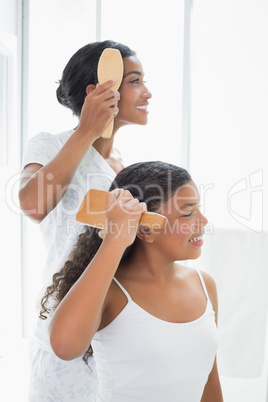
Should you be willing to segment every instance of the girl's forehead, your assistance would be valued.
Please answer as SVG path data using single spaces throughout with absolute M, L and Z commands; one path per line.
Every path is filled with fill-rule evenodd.
M 182 186 L 177 189 L 169 199 L 165 203 L 161 205 L 160 209 L 164 215 L 167 210 L 168 210 L 170 214 L 173 210 L 178 212 L 185 208 L 199 204 L 199 194 L 198 189 L 196 185 L 193 181 L 189 181 L 189 182 Z
M 190 181 L 188 182 L 176 190 L 172 198 L 183 201 L 186 198 L 190 198 L 197 199 L 199 198 L 199 194 L 198 189 L 196 185 L 193 181 Z

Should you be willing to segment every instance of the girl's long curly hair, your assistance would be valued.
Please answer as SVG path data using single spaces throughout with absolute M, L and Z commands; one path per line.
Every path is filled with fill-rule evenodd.
M 121 188 L 129 190 L 134 197 L 147 204 L 148 211 L 153 212 L 157 212 L 160 204 L 167 202 L 174 194 L 176 190 L 190 181 L 192 176 L 184 169 L 168 163 L 158 161 L 137 163 L 125 168 L 117 175 L 110 188 L 110 191 L 116 188 Z M 47 287 L 45 294 L 41 300 L 41 308 L 39 317 L 43 320 L 47 318 L 50 313 L 54 311 L 73 285 L 77 281 L 96 254 L 100 246 L 102 241 L 98 234 L 99 229 L 85 226 L 85 231 L 79 235 L 78 240 L 69 257 L 60 271 L 54 274 L 52 284 Z M 128 260 L 135 250 L 137 242 L 135 240 L 134 243 L 126 249 L 120 262 Z M 91 344 L 82 359 L 87 363 L 88 359 L 93 353 Z

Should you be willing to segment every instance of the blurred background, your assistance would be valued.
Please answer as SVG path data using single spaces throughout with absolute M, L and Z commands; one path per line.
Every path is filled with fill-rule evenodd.
M 160 159 L 186 167 L 199 187 L 202 209 L 209 220 L 202 257 L 197 261 L 187 262 L 211 273 L 217 283 L 219 299 L 219 325 L 220 345 L 218 360 L 225 402 L 267 402 L 267 357 L 268 251 L 267 186 L 268 164 L 266 138 L 268 131 L 268 0 L 138 0 L 131 2 L 120 0 L 0 0 L 0 173 L 2 189 L 0 203 L 1 230 L 0 333 L 0 374 L 1 382 L 0 399 L 6 401 L 27 401 L 28 361 L 28 346 L 34 320 L 34 302 L 40 283 L 45 254 L 38 226 L 20 214 L 17 196 L 22 156 L 27 140 L 41 131 L 57 133 L 73 128 L 77 123 L 71 112 L 57 103 L 55 92 L 64 66 L 75 51 L 89 42 L 110 39 L 124 43 L 135 50 L 143 65 L 147 85 L 153 95 L 149 108 L 149 124 L 144 127 L 125 127 L 115 138 L 122 153 L 125 165 L 142 160 Z M 129 146 L 129 133 L 133 141 Z

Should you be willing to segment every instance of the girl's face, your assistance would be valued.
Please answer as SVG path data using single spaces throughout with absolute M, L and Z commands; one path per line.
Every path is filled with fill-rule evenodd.
M 114 124 L 117 129 L 128 124 L 136 124 L 143 125 L 147 124 L 148 110 L 148 101 L 152 96 L 145 84 L 144 79 L 144 74 L 142 66 L 139 60 L 134 56 L 123 58 L 124 68 L 124 74 L 122 83 L 119 89 L 120 95 L 120 100 L 118 103 L 119 111 L 114 120 Z
M 207 218 L 200 212 L 199 205 L 199 196 L 197 188 L 193 181 L 189 181 L 189 182 L 177 190 L 175 194 L 164 204 L 162 204 L 157 212 L 166 216 L 168 220 L 166 227 L 156 235 L 155 240 L 158 248 L 161 248 L 161 252 L 168 256 L 171 261 L 192 259 L 196 259 L 200 256 L 203 243 L 203 234 L 205 225 L 208 223 Z

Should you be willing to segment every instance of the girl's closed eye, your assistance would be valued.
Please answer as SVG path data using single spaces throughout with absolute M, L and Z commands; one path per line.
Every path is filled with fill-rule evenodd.
M 198 205 L 198 208 L 195 208 L 189 211 L 184 213 L 183 215 L 184 217 L 188 217 L 191 216 L 199 210 L 201 209 L 201 205 Z
M 183 213 L 183 217 L 188 217 L 193 215 L 194 214 L 194 210 L 192 210 L 188 212 L 184 214 Z

